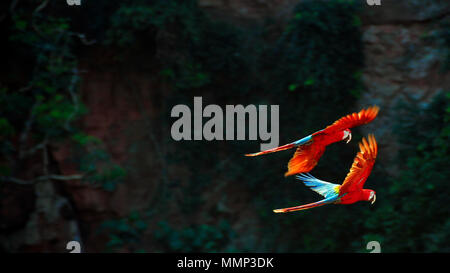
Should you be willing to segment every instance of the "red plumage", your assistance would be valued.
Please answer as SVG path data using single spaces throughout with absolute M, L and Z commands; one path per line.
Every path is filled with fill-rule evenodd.
M 369 135 L 367 141 L 364 137 L 359 145 L 360 150 L 357 154 L 354 160 L 349 172 L 341 185 L 331 183 L 319 180 L 309 175 L 300 175 L 299 178 L 307 182 L 303 182 L 317 192 L 323 195 L 325 199 L 316 202 L 298 206 L 274 210 L 274 212 L 279 213 L 291 212 L 308 209 L 329 204 L 351 204 L 360 201 L 370 201 L 374 203 L 376 199 L 376 194 L 374 190 L 368 189 L 363 189 L 364 184 L 372 170 L 377 156 L 378 148 L 374 135 Z
M 340 203 L 343 204 L 350 204 L 359 201 L 367 201 L 370 196 L 370 190 L 364 190 L 363 187 L 365 182 L 369 176 L 371 172 L 377 156 L 378 149 L 376 141 L 373 135 L 368 135 L 368 142 L 364 137 L 359 145 L 360 150 L 355 158 L 351 168 L 344 181 L 339 189 Z
M 351 139 L 351 131 L 348 129 L 368 123 L 375 119 L 379 111 L 379 106 L 372 106 L 357 113 L 353 113 L 345 116 L 339 119 L 324 129 L 310 135 L 311 138 L 306 137 L 307 141 L 303 142 L 301 140 L 272 149 L 252 154 L 246 154 L 246 156 L 257 156 L 289 149 L 296 147 L 298 148 L 288 163 L 288 170 L 284 176 L 288 176 L 300 173 L 306 173 L 312 170 L 317 164 L 324 152 L 327 145 L 343 140 L 347 138 Z

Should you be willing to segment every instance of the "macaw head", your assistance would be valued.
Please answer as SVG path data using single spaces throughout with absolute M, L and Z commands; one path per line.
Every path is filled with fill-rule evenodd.
M 367 201 L 371 202 L 372 206 L 375 203 L 376 199 L 376 192 L 373 190 L 369 190 L 369 196 Z
M 362 192 L 362 196 L 360 200 L 365 201 L 371 202 L 372 206 L 375 203 L 376 199 L 376 192 L 374 190 L 368 189 L 363 189 Z
M 349 143 L 350 142 L 352 137 L 350 129 L 347 129 L 343 130 L 343 136 L 342 140 L 346 140 L 346 143 Z

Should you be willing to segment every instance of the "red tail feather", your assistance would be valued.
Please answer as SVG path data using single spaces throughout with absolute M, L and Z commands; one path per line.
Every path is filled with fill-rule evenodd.
M 314 203 L 303 205 L 292 207 L 280 209 L 278 209 L 272 210 L 276 213 L 283 213 L 296 211 L 308 209 L 324 205 L 328 204 L 324 202 L 316 202 Z
M 339 200 L 336 194 L 335 196 L 331 196 L 327 198 L 320 201 L 303 205 L 292 207 L 280 209 L 278 209 L 272 210 L 276 213 L 283 213 L 296 211 L 310 209 L 316 207 L 322 206 L 327 204 L 339 202 L 337 201 Z
M 288 144 L 278 147 L 264 151 L 258 152 L 257 153 L 245 154 L 245 156 L 257 156 L 270 153 L 276 152 L 293 148 L 296 145 L 292 143 L 290 144 Z

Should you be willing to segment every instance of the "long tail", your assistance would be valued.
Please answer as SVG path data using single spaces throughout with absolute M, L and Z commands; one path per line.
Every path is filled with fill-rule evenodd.
M 295 143 L 291 143 L 289 144 L 288 144 L 271 149 L 255 153 L 247 154 L 244 155 L 246 156 L 257 156 L 270 153 L 276 152 L 293 148 L 295 145 Z
M 272 210 L 276 213 L 283 213 L 296 211 L 309 209 L 312 208 L 321 206 L 335 202 L 337 199 L 337 197 L 336 196 L 332 196 L 332 197 L 324 199 L 320 201 L 303 205 L 292 207 L 280 209 L 278 209 Z
M 312 141 L 312 135 L 310 135 L 294 142 L 281 146 L 271 149 L 255 153 L 247 154 L 244 155 L 246 156 L 257 156 L 270 153 L 286 150 L 298 146 L 308 143 Z

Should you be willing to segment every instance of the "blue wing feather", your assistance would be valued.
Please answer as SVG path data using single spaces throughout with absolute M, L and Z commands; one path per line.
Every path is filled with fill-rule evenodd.
M 309 174 L 303 173 L 296 176 L 301 181 L 312 190 L 318 193 L 326 198 L 331 198 L 329 197 L 337 196 L 339 193 L 339 185 L 337 184 L 332 183 L 320 180 L 316 178 Z
M 306 144 L 307 143 L 312 140 L 312 135 L 308 135 L 310 136 L 307 136 L 301 139 L 294 142 L 292 143 L 297 146 Z

